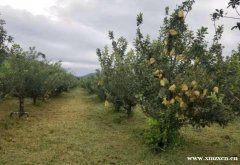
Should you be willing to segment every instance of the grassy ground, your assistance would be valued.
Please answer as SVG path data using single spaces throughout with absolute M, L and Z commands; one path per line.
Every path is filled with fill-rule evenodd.
M 188 161 L 186 156 L 237 156 L 240 160 L 240 122 L 236 121 L 224 129 L 217 126 L 197 130 L 190 127 L 186 127 L 181 130 L 186 142 L 181 146 L 167 151 L 163 153 L 157 154 L 150 152 L 148 147 L 144 145 L 139 137 L 139 133 L 145 126 L 145 119 L 141 113 L 136 111 L 132 119 L 126 119 L 125 116 L 118 113 L 114 113 L 110 110 L 104 109 L 102 102 L 98 101 L 96 97 L 90 96 L 81 89 L 77 89 L 69 93 L 65 94 L 46 103 L 39 103 L 38 106 L 33 106 L 29 99 L 26 103 L 26 110 L 30 110 L 30 118 L 17 118 L 9 119 L 9 113 L 13 110 L 17 110 L 17 102 L 13 98 L 0 103 L 0 164 L 18 165 L 25 164 L 50 164 L 111 164 L 144 164 L 148 165 L 155 164 L 167 165 L 198 164 L 240 164 L 240 162 L 220 161 L 210 162 L 212 161 Z

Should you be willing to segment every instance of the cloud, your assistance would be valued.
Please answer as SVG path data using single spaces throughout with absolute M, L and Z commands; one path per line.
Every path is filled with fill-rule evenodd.
M 8 33 L 14 36 L 16 42 L 20 43 L 25 48 L 32 46 L 36 46 L 38 50 L 46 54 L 48 58 L 54 61 L 62 60 L 64 67 L 80 75 L 92 72 L 99 67 L 98 60 L 95 52 L 96 48 L 100 48 L 109 43 L 107 36 L 108 30 L 113 30 L 117 36 L 125 36 L 131 45 L 136 33 L 136 15 L 140 12 L 144 12 L 144 19 L 143 30 L 144 34 L 149 34 L 153 38 L 157 38 L 159 34 L 159 29 L 162 24 L 166 6 L 170 6 L 171 10 L 175 8 L 177 4 L 181 4 L 182 0 L 174 0 L 170 1 L 166 0 L 133 0 L 129 1 L 117 0 L 70 0 L 48 0 L 44 0 L 45 5 L 39 3 L 27 5 L 28 0 L 23 0 L 21 5 L 15 5 L 15 0 L 3 0 L 0 4 L 1 17 L 7 22 L 6 26 Z M 213 0 L 202 0 L 196 2 L 191 13 L 188 15 L 187 22 L 191 29 L 195 30 L 199 28 L 203 25 L 209 27 L 209 34 L 207 38 L 210 43 L 214 30 L 210 15 L 216 8 L 226 8 L 228 0 Z M 224 24 L 225 30 L 222 42 L 226 47 L 224 53 L 228 54 L 236 47 L 239 42 L 239 31 L 231 31 L 230 29 L 235 23 L 226 19 L 218 22 L 220 24 Z M 37 12 L 33 12 L 31 8 L 37 8 L 38 4 L 41 8 Z
M 3 6 L 8 6 L 6 5 L 13 7 L 15 9 L 25 10 L 30 12 L 35 15 L 45 15 L 49 16 L 48 12 L 48 8 L 56 3 L 56 0 L 43 0 L 39 1 L 27 0 L 1 0 L 0 5 Z
M 10 35 L 14 36 L 16 42 L 23 46 L 26 50 L 30 46 L 36 46 L 38 50 L 46 54 L 48 59 L 55 61 L 59 60 L 73 62 L 81 62 L 91 63 L 98 64 L 97 59 L 95 52 L 97 47 L 102 47 L 108 42 L 106 35 L 97 30 L 93 28 L 77 22 L 73 22 L 69 23 L 64 20 L 53 21 L 44 16 L 36 16 L 26 11 L 22 10 L 16 10 L 8 7 L 4 7 L 1 11 L 3 18 L 7 21 L 6 27 Z M 82 68 L 78 66 L 79 70 Z

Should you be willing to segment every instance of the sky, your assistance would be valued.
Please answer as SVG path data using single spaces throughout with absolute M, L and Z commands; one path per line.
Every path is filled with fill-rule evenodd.
M 63 67 L 74 74 L 79 76 L 94 72 L 99 66 L 96 50 L 110 44 L 108 37 L 108 31 L 112 29 L 117 37 L 124 36 L 128 40 L 130 47 L 136 34 L 136 16 L 139 12 L 143 12 L 143 24 L 142 29 L 145 35 L 149 34 L 153 40 L 158 37 L 160 27 L 162 24 L 165 12 L 165 7 L 168 6 L 173 10 L 179 4 L 181 4 L 182 0 L 91 0 L 43 0 L 39 1 L 33 0 L 0 0 L 0 17 L 6 21 L 6 27 L 8 34 L 14 37 L 14 41 L 22 46 L 26 50 L 31 46 L 36 46 L 37 50 L 45 54 L 49 60 L 56 61 L 61 60 Z M 214 34 L 214 30 L 210 15 L 217 8 L 221 8 L 226 10 L 227 4 L 229 0 L 196 0 L 192 11 L 188 16 L 186 20 L 191 30 L 197 30 L 202 26 L 209 27 L 207 38 L 210 44 Z M 223 19 L 217 24 L 224 24 L 225 31 L 221 41 L 225 47 L 224 52 L 225 56 L 230 55 L 232 50 L 237 48 L 237 43 L 240 43 L 239 30 L 230 31 L 231 27 L 235 25 L 236 21 Z M 228 15 L 236 16 L 236 14 L 228 9 Z

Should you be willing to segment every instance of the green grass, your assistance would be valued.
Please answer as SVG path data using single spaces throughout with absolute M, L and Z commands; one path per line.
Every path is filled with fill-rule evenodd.
M 163 153 L 155 154 L 149 150 L 147 146 L 142 143 L 141 132 L 146 126 L 146 120 L 143 114 L 139 111 L 135 111 L 133 117 L 128 120 L 125 115 L 119 113 L 115 113 L 108 109 L 105 109 L 103 103 L 98 100 L 95 96 L 91 96 L 81 89 L 76 89 L 57 98 L 52 99 L 46 103 L 40 103 L 36 106 L 33 106 L 31 100 L 26 100 L 26 110 L 30 110 L 30 118 L 16 118 L 10 119 L 8 114 L 18 108 L 17 101 L 13 99 L 8 99 L 0 104 L 0 165 L 5 164 L 14 165 L 29 164 L 51 164 L 69 164 L 144 164 L 148 165 L 155 164 L 179 165 L 186 164 L 240 164 L 240 162 L 220 161 L 187 161 L 187 156 L 237 156 L 240 160 L 240 124 L 239 120 L 229 124 L 229 126 L 223 129 L 215 124 L 212 128 L 194 129 L 189 126 L 182 129 L 181 131 L 185 141 L 181 146 L 170 149 Z

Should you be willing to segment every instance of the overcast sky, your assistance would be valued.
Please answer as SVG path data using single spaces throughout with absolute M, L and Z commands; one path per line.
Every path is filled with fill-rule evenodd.
M 130 44 L 132 43 L 136 33 L 136 15 L 140 12 L 144 12 L 144 17 L 143 32 L 150 35 L 152 38 L 156 38 L 164 16 L 166 6 L 170 6 L 173 10 L 177 4 L 181 4 L 182 0 L 92 0 L 5 0 L 0 0 L 0 8 L 1 18 L 6 21 L 6 28 L 9 34 L 14 37 L 14 41 L 20 44 L 25 50 L 30 46 L 36 46 L 37 50 L 46 54 L 48 59 L 55 61 L 62 60 L 65 68 L 77 75 L 82 75 L 93 72 L 99 67 L 98 60 L 96 54 L 96 48 L 100 48 L 109 43 L 107 35 L 108 30 L 113 30 L 117 36 L 123 36 L 127 38 Z M 196 0 L 193 10 L 188 16 L 187 22 L 193 31 L 203 26 L 209 27 L 209 34 L 207 37 L 210 43 L 214 31 L 210 16 L 216 7 L 225 9 L 229 0 Z M 222 42 L 225 46 L 224 54 L 229 55 L 233 49 L 235 49 L 240 41 L 240 32 L 236 30 L 231 32 L 230 28 L 236 23 L 230 20 L 223 20 L 218 23 L 224 23 L 225 30 Z M 236 14 L 229 11 L 230 16 Z

